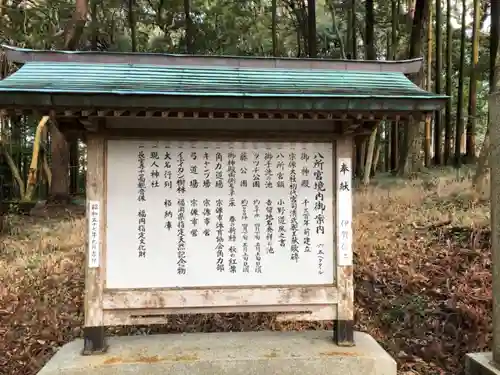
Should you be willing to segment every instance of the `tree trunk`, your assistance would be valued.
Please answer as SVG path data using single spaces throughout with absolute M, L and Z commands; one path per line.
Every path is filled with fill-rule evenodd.
M 326 0 L 328 1 L 328 5 L 331 13 L 332 21 L 332 26 L 335 33 L 339 41 L 339 45 L 340 53 L 342 59 L 346 59 L 347 57 L 345 47 L 344 40 L 340 32 L 337 22 L 336 12 L 335 5 L 332 0 Z
M 384 171 L 384 164 L 381 158 L 382 144 L 382 139 L 381 135 L 383 134 L 384 130 L 384 126 L 381 121 L 378 125 L 378 129 L 376 134 L 375 147 L 371 171 L 371 178 L 375 175 L 377 171 Z
M 45 115 L 41 120 L 37 126 L 33 143 L 33 148 L 31 161 L 26 184 L 26 189 L 25 194 L 22 199 L 30 202 L 33 198 L 36 187 L 39 181 L 40 170 L 39 165 L 43 165 L 40 161 L 43 159 L 39 156 L 42 154 L 40 150 L 43 136 L 49 117 Z
M 65 32 L 64 45 L 64 49 L 69 50 L 75 50 L 79 42 L 85 26 L 87 20 L 88 6 L 88 0 L 76 0 L 76 4 L 75 9 L 72 20 L 66 27 Z
M 367 141 L 366 137 L 362 136 L 363 137 L 357 137 L 355 140 L 355 148 L 356 154 L 355 152 L 356 160 L 356 166 L 355 173 L 357 177 L 361 177 L 364 176 L 365 171 L 366 151 Z
M 185 37 L 186 49 L 186 53 L 190 54 L 194 54 L 193 47 L 193 25 L 191 17 L 191 5 L 190 0 L 184 0 L 184 5 L 185 27 Z
M 390 121 L 385 120 L 383 125 L 384 133 L 384 156 L 383 172 L 387 172 L 391 170 L 390 162 L 391 146 L 391 125 Z M 391 31 L 392 27 L 387 30 L 386 40 L 387 38 L 387 48 L 386 46 L 387 51 L 386 60 L 392 60 L 392 50 Z M 393 3 L 394 5 L 394 0 Z
M 450 97 L 447 103 L 445 111 L 445 134 L 444 157 L 445 164 L 450 164 L 452 157 L 452 136 L 453 132 L 452 115 L 452 88 L 453 84 L 452 80 L 453 70 L 453 59 L 452 61 L 453 53 L 453 32 L 451 22 L 451 0 L 447 0 L 447 8 L 446 19 L 447 23 L 446 42 L 446 95 Z
M 57 129 L 57 125 L 53 119 L 50 126 L 51 135 L 52 169 L 52 175 L 50 201 L 59 202 L 69 202 L 69 148 L 68 143 L 65 138 L 64 134 Z
M 278 51 L 277 30 L 277 0 L 272 0 L 272 10 L 271 8 L 272 14 L 272 51 L 273 57 L 277 57 L 278 55 Z
M 374 158 L 375 144 L 377 132 L 377 127 L 378 129 L 379 124 L 377 124 L 370 136 L 368 143 L 368 148 L 366 157 L 366 161 L 363 178 L 363 185 L 368 185 L 370 181 L 371 170 L 373 166 L 372 162 Z
M 399 17 L 399 12 L 400 4 L 399 0 L 392 0 L 391 7 L 391 16 L 392 20 L 391 25 L 391 60 L 396 60 L 396 56 L 398 47 L 398 39 Z M 397 121 L 392 121 L 390 127 L 390 134 L 391 132 L 390 141 L 391 142 L 390 149 L 390 170 L 394 171 L 398 171 L 399 161 L 399 125 Z
M 464 97 L 463 93 L 464 89 L 464 76 L 465 54 L 466 32 L 466 13 L 467 7 L 466 0 L 462 0 L 462 11 L 461 34 L 460 59 L 459 70 L 459 81 L 457 93 L 457 113 L 456 124 L 455 147 L 455 164 L 458 170 L 461 166 L 461 142 L 463 133 L 464 121 Z
M 475 174 L 472 180 L 472 184 L 476 191 L 482 191 L 484 184 L 484 177 L 486 176 L 489 154 L 490 156 L 490 150 L 489 129 L 489 124 L 486 131 L 484 140 L 481 151 L 476 168 Z
M 350 6 L 347 10 L 347 14 L 346 33 L 346 41 L 345 45 L 346 57 L 348 59 L 352 59 L 352 29 L 351 29 L 353 13 L 352 14 L 352 9 Z M 333 7 L 333 1 L 329 0 Z
M 406 26 L 407 26 L 408 33 L 411 35 L 413 24 L 415 13 L 416 0 L 407 0 L 407 7 L 408 11 L 406 20 L 407 22 Z M 429 3 L 429 6 L 433 5 Z M 432 0 L 427 0 L 430 1 Z
M 51 134 L 52 177 L 49 200 L 56 201 L 69 201 L 69 147 L 64 135 L 57 127 L 54 120 L 50 126 Z M 76 5 L 72 20 L 65 29 L 64 50 L 75 50 L 78 44 L 87 20 L 88 8 L 88 0 L 76 0 Z
M 489 90 L 490 94 L 496 91 L 498 85 L 497 80 L 499 66 L 498 68 L 497 64 L 499 51 L 500 31 L 500 2 L 496 1 L 492 1 L 491 6 L 491 16 L 490 39 L 490 57 L 489 66 L 490 70 L 489 81 Z M 489 131 L 491 118 L 489 112 L 489 118 L 488 125 L 475 173 L 472 183 L 478 191 L 481 191 L 484 183 L 484 177 L 486 176 L 488 160 L 490 152 Z
M 499 49 L 500 33 L 500 2 L 494 0 L 491 4 L 491 16 L 490 39 L 490 60 L 489 65 L 490 69 L 489 82 L 489 92 L 491 93 L 495 92 L 498 86 L 497 79 L 498 73 L 498 69 L 497 65 Z
M 391 170 L 395 172 L 399 169 L 400 141 L 399 121 L 394 120 L 391 124 L 391 152 L 390 156 L 391 164 Z
M 74 195 L 78 193 L 79 165 L 79 149 L 78 138 L 76 140 L 69 142 L 69 154 L 70 176 L 70 186 L 69 190 L 71 195 Z
M 3 155 L 6 163 L 9 168 L 14 179 L 14 181 L 18 188 L 19 194 L 21 198 L 25 197 L 25 186 L 24 181 L 21 174 L 19 166 L 16 163 L 12 156 L 7 149 L 6 146 L 0 138 L 0 155 Z
M 356 17 L 356 8 L 357 10 L 356 0 L 352 0 L 352 4 L 351 13 L 352 11 L 351 23 L 350 27 L 352 35 L 352 45 L 351 49 L 352 53 L 352 59 L 357 60 L 357 46 Z
M 308 26 L 308 39 L 309 53 L 309 57 L 313 58 L 317 58 L 316 26 L 316 0 L 308 0 L 307 4 Z
M 405 174 L 407 169 L 411 171 L 411 164 L 409 163 L 410 157 L 411 152 L 409 148 L 413 143 L 411 141 L 413 138 L 413 128 L 410 129 L 409 122 L 405 120 L 401 122 L 402 126 L 399 127 L 399 139 L 398 137 L 399 144 L 398 151 L 399 149 L 398 160 L 398 173 Z M 416 0 L 407 0 L 407 6 L 408 10 L 407 19 L 407 28 L 409 32 L 410 36 L 412 35 L 414 29 L 415 13 Z M 428 9 L 427 7 L 425 10 L 427 16 Z M 421 69 L 420 74 L 424 71 Z M 422 46 L 420 43 L 420 50 Z M 431 0 L 427 0 L 428 3 Z M 411 36 L 409 41 L 411 42 Z M 410 48 L 414 48 L 411 45 Z M 421 77 L 418 78 L 420 81 Z
M 132 52 L 136 52 L 137 50 L 136 26 L 135 15 L 134 11 L 135 5 L 135 0 L 129 0 L 128 3 L 128 19 L 131 37 L 131 48 Z M 186 35 L 186 41 L 187 39 L 187 33 Z
M 438 95 L 442 93 L 442 67 L 443 69 L 442 58 L 443 53 L 442 44 L 442 11 L 441 0 L 436 0 L 436 13 L 435 17 L 436 23 L 435 31 L 436 53 L 435 87 L 435 91 Z M 442 148 L 442 113 L 439 109 L 435 114 L 434 129 L 434 154 L 435 162 L 438 166 L 444 164 Z
M 477 95 L 477 69 L 479 50 L 479 37 L 480 29 L 479 31 L 480 17 L 480 0 L 474 0 L 473 34 L 472 39 L 472 65 L 470 75 L 468 115 L 466 134 L 466 158 L 468 163 L 473 163 L 476 157 L 475 150 L 476 147 L 475 142 L 476 131 Z
M 432 57 L 433 41 L 432 18 L 432 8 L 433 7 L 429 6 L 429 17 L 427 33 L 427 90 L 432 92 Z M 431 132 L 432 119 L 430 116 L 426 118 L 425 125 L 425 137 L 424 148 L 425 166 L 430 168 L 431 164 Z
M 365 26 L 366 24 L 365 33 L 365 52 L 367 60 L 376 60 L 376 54 L 374 42 L 374 22 L 375 24 L 374 15 L 374 0 L 365 0 L 365 14 L 366 19 Z
M 384 123 L 384 171 L 387 172 L 391 170 L 390 160 L 391 150 L 391 124 L 387 119 Z
M 401 175 L 407 175 L 416 164 L 418 159 L 417 155 L 420 150 L 419 143 L 419 124 L 410 119 L 409 123 L 406 126 L 407 132 L 404 141 L 404 147 L 402 147 L 401 160 L 398 172 Z M 409 59 L 421 56 L 424 36 L 425 25 L 427 21 L 429 2 L 429 0 L 417 0 L 415 6 L 415 10 L 411 35 L 409 45 Z M 421 87 L 422 87 L 423 75 L 422 69 L 414 78 L 414 83 Z M 414 161 L 410 165 L 410 157 Z
M 91 8 L 90 14 L 91 16 L 91 50 L 95 52 L 98 48 L 99 34 L 98 21 L 98 17 L 97 4 L 98 0 L 90 0 Z
M 374 4 L 373 0 L 365 0 L 365 15 L 366 19 L 365 26 L 365 50 L 367 60 L 376 60 L 376 54 L 374 42 Z M 368 148 L 365 163 L 363 178 L 363 184 L 368 186 L 370 179 L 371 173 L 371 169 L 374 165 L 373 162 L 376 138 L 378 128 L 379 124 L 373 129 L 373 130 L 368 142 Z
M 308 17 L 306 5 L 304 0 L 299 1 L 290 3 L 291 10 L 295 17 L 297 22 L 296 26 L 297 40 L 297 57 L 303 57 L 303 55 L 309 55 L 310 50 L 308 40 L 309 42 L 309 17 Z

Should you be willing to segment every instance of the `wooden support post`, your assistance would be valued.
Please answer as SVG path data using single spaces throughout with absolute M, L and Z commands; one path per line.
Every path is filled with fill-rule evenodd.
M 500 369 L 500 126 L 500 92 L 491 93 L 489 100 L 490 116 L 490 150 L 489 161 L 490 165 L 491 187 L 491 213 L 492 267 L 492 276 L 493 324 L 492 354 L 494 365 Z
M 86 181 L 88 232 L 88 241 L 86 261 L 85 294 L 85 309 L 84 342 L 83 354 L 88 355 L 101 353 L 105 352 L 107 348 L 104 330 L 102 304 L 104 284 L 104 269 L 103 260 L 104 256 L 105 222 L 104 218 L 105 206 L 105 140 L 101 133 L 87 133 L 87 176 Z
M 334 199 L 336 209 L 335 219 L 336 271 L 337 285 L 339 296 L 337 319 L 335 323 L 335 341 L 338 346 L 354 346 L 354 304 L 353 281 L 352 220 L 352 138 L 340 138 L 336 144 L 336 155 L 334 175 L 336 187 L 336 193 Z

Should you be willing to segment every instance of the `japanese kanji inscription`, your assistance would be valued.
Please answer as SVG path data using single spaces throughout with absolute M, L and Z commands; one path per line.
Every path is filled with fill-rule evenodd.
M 212 286 L 307 285 L 331 284 L 334 280 L 334 228 L 333 224 L 334 162 L 332 143 L 242 142 L 217 142 L 109 140 L 107 156 L 107 249 L 106 284 L 108 288 L 201 287 Z M 346 189 L 350 189 L 350 179 L 340 180 L 339 184 L 348 183 Z

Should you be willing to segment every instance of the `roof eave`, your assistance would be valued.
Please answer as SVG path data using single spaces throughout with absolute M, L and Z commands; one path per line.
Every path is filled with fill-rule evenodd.
M 151 95 L 82 94 L 73 94 L 67 93 L 61 94 L 47 93 L 0 91 L 0 109 L 36 109 L 40 111 L 48 111 L 52 109 L 97 109 L 136 110 L 140 109 L 155 110 L 236 111 L 287 111 L 298 112 L 302 111 L 317 112 L 338 112 L 342 111 L 353 112 L 398 112 L 402 113 L 421 112 L 430 112 L 442 109 L 449 98 L 445 96 L 400 97 L 376 97 L 372 96 L 360 97 L 325 97 L 321 98 L 293 97 L 253 97 L 249 96 L 228 98 L 223 96 L 211 97 Z
M 229 56 L 182 55 L 176 54 L 144 53 L 103 52 L 87 51 L 65 51 L 37 50 L 21 48 L 5 45 L 1 45 L 9 61 L 23 63 L 35 61 L 42 62 L 104 63 L 140 64 L 188 66 L 235 67 L 245 68 L 284 69 L 317 69 L 363 71 L 386 72 L 397 72 L 405 74 L 411 74 L 419 72 L 423 62 L 422 58 L 394 61 L 350 60 L 341 60 L 298 58 L 251 57 Z

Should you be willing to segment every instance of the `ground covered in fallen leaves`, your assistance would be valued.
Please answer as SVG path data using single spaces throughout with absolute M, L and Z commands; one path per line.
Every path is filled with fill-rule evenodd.
M 491 337 L 491 264 L 488 198 L 471 192 L 469 181 L 457 182 L 445 176 L 405 182 L 387 178 L 366 189 L 358 189 L 355 198 L 355 272 L 357 329 L 371 333 L 398 362 L 400 374 L 463 374 L 465 352 L 487 350 Z M 0 237 L 0 375 L 34 375 L 60 346 L 80 335 L 83 320 L 84 254 L 85 221 L 81 219 L 82 211 L 65 208 L 46 211 L 31 217 L 12 215 L 8 217 L 7 232 Z M 168 332 L 316 329 L 331 325 L 276 322 L 272 315 L 255 314 L 203 316 L 175 316 L 167 327 L 116 327 L 109 334 L 142 334 Z

